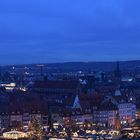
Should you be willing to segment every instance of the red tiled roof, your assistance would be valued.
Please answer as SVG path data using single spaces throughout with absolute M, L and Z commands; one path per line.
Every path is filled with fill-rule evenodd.
M 111 91 L 115 91 L 116 87 L 117 86 L 112 85 L 110 86 L 101 86 L 97 88 L 99 91 L 104 92 Z
M 76 81 L 36 81 L 34 84 L 33 88 L 44 88 L 59 89 L 76 89 L 78 85 L 78 82 Z

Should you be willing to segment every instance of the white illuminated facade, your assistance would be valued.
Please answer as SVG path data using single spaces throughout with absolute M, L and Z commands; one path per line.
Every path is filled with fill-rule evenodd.
M 120 118 L 122 124 L 130 123 L 128 124 L 130 124 L 135 120 L 136 116 L 136 105 L 135 105 L 131 103 L 122 103 L 118 105 Z
M 16 83 L 1 83 L 0 85 L 1 87 L 5 87 L 6 91 L 10 91 L 9 92 L 14 90 L 15 86 L 16 88 Z

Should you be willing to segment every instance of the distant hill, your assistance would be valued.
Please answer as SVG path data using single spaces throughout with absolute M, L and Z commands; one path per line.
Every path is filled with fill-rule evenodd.
M 79 70 L 86 71 L 114 71 L 116 67 L 116 62 L 67 62 L 63 63 L 47 63 L 43 64 L 45 69 L 49 69 L 55 71 L 55 70 L 58 71 L 81 71 Z M 120 69 L 123 70 L 132 70 L 140 68 L 140 60 L 134 60 L 132 61 L 122 61 L 118 62 L 120 63 Z M 38 65 L 36 64 L 29 64 L 25 65 L 15 65 L 15 67 L 20 68 L 22 68 L 26 66 L 29 67 L 34 68 Z M 4 66 L 8 68 L 12 66 Z
M 46 63 L 47 67 L 60 69 L 67 70 L 87 70 L 91 71 L 89 70 L 94 71 L 114 71 L 116 67 L 116 62 L 68 62 L 64 63 L 57 63 L 47 64 Z M 133 70 L 137 68 L 140 68 L 140 60 L 135 60 L 137 61 L 122 61 L 118 62 L 120 63 L 120 68 L 123 70 Z

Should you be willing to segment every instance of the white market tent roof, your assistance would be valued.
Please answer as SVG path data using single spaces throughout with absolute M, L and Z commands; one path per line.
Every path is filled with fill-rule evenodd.
M 3 138 L 8 139 L 16 139 L 29 137 L 28 136 L 26 133 L 18 131 L 9 131 L 11 132 L 7 132 L 3 133 Z

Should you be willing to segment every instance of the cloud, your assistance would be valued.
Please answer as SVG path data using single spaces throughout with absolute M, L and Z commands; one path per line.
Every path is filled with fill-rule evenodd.
M 139 0 L 82 0 L 40 0 L 42 1 L 34 0 L 26 0 L 22 1 L 16 0 L 5 0 L 0 2 L 0 53 L 0 57 L 1 63 L 28 63 L 41 61 L 45 62 L 68 61 L 107 60 L 116 60 L 117 58 L 124 59 L 138 59 L 138 49 L 140 52 L 140 46 L 139 48 L 140 40 L 139 42 L 140 34 L 140 22 L 139 15 L 140 11 L 139 6 L 140 3 Z M 22 58 L 17 61 L 16 56 Z

